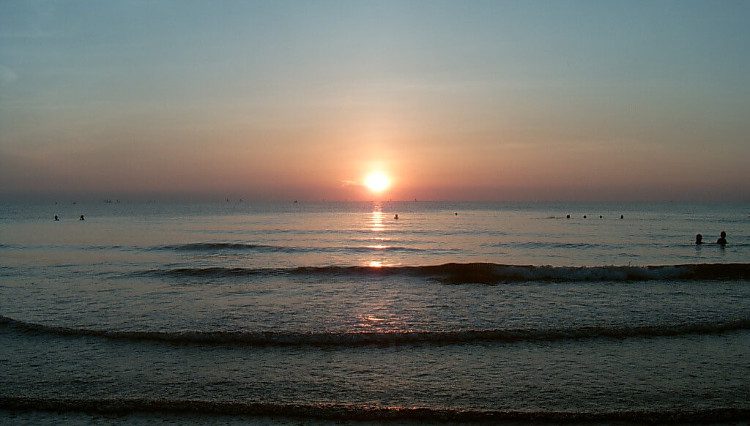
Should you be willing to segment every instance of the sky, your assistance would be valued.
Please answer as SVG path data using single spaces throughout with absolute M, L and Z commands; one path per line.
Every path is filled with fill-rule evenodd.
M 561 1 L 206 1 L 202 0 L 84 1 L 0 0 L 0 197 L 241 197 L 249 199 L 359 200 L 381 197 L 396 200 L 596 201 L 750 201 L 750 1 Z M 368 173 L 379 170 L 390 178 L 391 187 L 376 195 L 362 185 Z

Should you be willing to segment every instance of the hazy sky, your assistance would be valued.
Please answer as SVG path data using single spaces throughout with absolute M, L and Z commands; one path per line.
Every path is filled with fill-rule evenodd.
M 564 200 L 750 200 L 750 1 L 381 1 L 27 1 L 0 0 L 0 196 L 82 194 L 112 197 L 188 194 L 217 197 L 328 199 L 372 199 L 360 184 L 367 172 L 378 169 L 390 175 L 394 185 L 385 197 L 393 199 Z

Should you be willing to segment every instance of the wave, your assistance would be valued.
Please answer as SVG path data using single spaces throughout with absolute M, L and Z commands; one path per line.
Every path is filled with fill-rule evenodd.
M 623 422 L 654 423 L 705 422 L 718 423 L 750 419 L 750 407 L 729 407 L 692 409 L 688 408 L 653 410 L 629 410 L 602 412 L 461 409 L 411 406 L 394 406 L 362 405 L 338 403 L 306 404 L 290 404 L 267 402 L 214 401 L 199 400 L 129 399 L 114 398 L 106 399 L 83 399 L 0 396 L 0 408 L 11 410 L 70 412 L 84 412 L 101 414 L 162 413 L 192 416 L 201 415 L 234 415 L 346 421 L 429 421 L 452 422 L 503 422 L 512 421 L 537 423 L 542 422 Z
M 431 250 L 418 248 L 401 246 L 378 245 L 356 246 L 328 247 L 314 247 L 286 246 L 229 242 L 203 242 L 201 243 L 193 243 L 157 246 L 152 249 L 158 250 L 181 251 L 213 252 L 234 251 L 245 251 L 279 253 L 298 253 L 321 252 L 360 252 L 364 253 L 375 252 L 425 252 Z
M 423 344 L 441 345 L 491 342 L 504 343 L 593 339 L 614 339 L 668 337 L 691 335 L 712 335 L 745 330 L 750 330 L 750 318 L 714 323 L 666 325 L 623 326 L 619 327 L 595 326 L 539 330 L 507 329 L 440 331 L 335 332 L 308 333 L 296 332 L 273 332 L 191 331 L 168 332 L 152 331 L 123 331 L 70 328 L 31 323 L 0 316 L 0 327 L 23 333 L 35 335 L 51 335 L 73 337 L 95 337 L 113 340 L 136 341 L 146 341 L 180 345 L 203 345 L 276 347 L 305 346 L 336 347 L 389 346 Z
M 486 245 L 490 247 L 517 249 L 564 249 L 568 250 L 572 249 L 579 250 L 620 250 L 628 248 L 661 248 L 665 249 L 686 248 L 699 248 L 715 246 L 718 244 L 713 243 L 709 240 L 702 245 L 704 246 L 696 246 L 693 241 L 673 241 L 658 243 L 650 241 L 645 241 L 641 242 L 633 241 L 626 243 L 595 243 L 575 242 L 533 241 L 505 242 L 493 243 Z M 733 242 L 728 248 L 742 248 L 749 247 L 750 243 L 738 242 Z
M 137 276 L 158 276 L 174 278 L 227 278 L 257 275 L 346 276 L 398 276 L 426 278 L 449 284 L 495 284 L 536 281 L 547 282 L 593 282 L 673 280 L 750 280 L 750 264 L 744 263 L 718 264 L 693 264 L 650 266 L 615 266 L 569 267 L 523 265 L 508 265 L 489 263 L 448 263 L 448 264 L 425 266 L 389 266 L 380 267 L 364 266 L 334 266 L 282 268 L 236 268 L 218 267 L 156 269 L 134 272 Z
M 593 243 L 554 242 L 526 241 L 522 242 L 518 242 L 498 243 L 490 244 L 490 247 L 515 248 L 533 248 L 535 249 L 540 248 L 569 249 L 616 249 L 624 247 L 624 245 L 603 244 Z

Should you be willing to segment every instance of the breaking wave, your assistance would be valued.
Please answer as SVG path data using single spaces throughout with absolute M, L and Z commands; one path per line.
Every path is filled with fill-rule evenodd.
M 14 410 L 69 412 L 83 412 L 103 414 L 166 413 L 191 416 L 200 415 L 226 415 L 255 416 L 346 421 L 429 421 L 452 422 L 532 422 L 575 423 L 588 422 L 689 423 L 706 422 L 716 423 L 746 420 L 750 417 L 750 408 L 689 408 L 658 410 L 631 410 L 604 412 L 493 410 L 443 408 L 411 406 L 391 406 L 344 404 L 291 404 L 263 402 L 145 399 L 83 399 L 0 396 L 0 408 Z
M 199 243 L 193 243 L 157 246 L 152 249 L 157 250 L 179 251 L 210 252 L 243 251 L 275 253 L 299 253 L 322 252 L 360 252 L 364 253 L 385 251 L 390 252 L 425 252 L 431 250 L 427 249 L 400 246 L 378 245 L 331 247 L 289 246 L 227 242 L 203 242 Z
M 723 322 L 669 325 L 615 326 L 595 326 L 553 329 L 506 329 L 439 331 L 336 332 L 309 333 L 299 332 L 284 332 L 182 331 L 171 332 L 151 331 L 122 331 L 70 328 L 31 323 L 0 316 L 0 327 L 22 333 L 76 337 L 95 337 L 113 340 L 136 341 L 148 341 L 179 345 L 274 346 L 312 346 L 335 347 L 385 346 L 424 344 L 441 345 L 489 342 L 508 343 L 531 341 L 553 341 L 587 339 L 613 339 L 667 337 L 689 335 L 711 335 L 750 329 L 750 318 Z
M 448 284 L 468 284 L 472 283 L 491 284 L 537 281 L 548 282 L 619 282 L 665 280 L 750 280 L 750 264 L 744 263 L 722 264 L 694 264 L 651 266 L 615 266 L 569 267 L 523 265 L 508 265 L 489 263 L 450 263 L 441 265 L 423 266 L 387 266 L 381 267 L 359 266 L 332 266 L 284 268 L 237 268 L 217 267 L 156 269 L 134 272 L 140 276 L 158 276 L 176 278 L 204 277 L 209 278 L 225 278 L 257 275 L 338 276 L 410 276 L 436 280 Z

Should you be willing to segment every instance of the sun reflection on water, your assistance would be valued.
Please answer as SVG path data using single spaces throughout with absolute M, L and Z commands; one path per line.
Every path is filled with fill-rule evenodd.
M 373 232 L 381 232 L 385 230 L 384 219 L 385 216 L 381 209 L 381 207 L 379 204 L 375 204 L 372 212 L 371 213 L 368 221 L 369 225 L 369 230 Z
M 380 203 L 374 203 L 372 210 L 367 219 L 367 229 L 372 232 L 379 233 L 385 231 L 385 223 L 384 225 L 385 215 L 382 210 L 382 207 Z M 366 247 L 377 251 L 381 251 L 385 250 L 387 246 L 381 243 L 384 241 L 384 237 L 380 236 L 371 238 L 380 242 Z M 370 268 L 379 268 L 383 267 L 383 260 L 379 258 L 375 259 L 370 259 L 364 263 Z
M 361 333 L 387 333 L 404 332 L 409 331 L 405 320 L 402 315 L 394 311 L 393 306 L 387 301 L 382 301 L 377 303 L 370 303 L 359 307 L 358 312 L 354 316 L 353 331 Z

